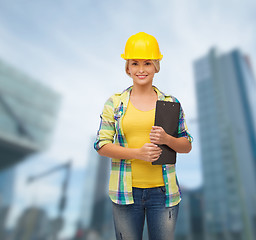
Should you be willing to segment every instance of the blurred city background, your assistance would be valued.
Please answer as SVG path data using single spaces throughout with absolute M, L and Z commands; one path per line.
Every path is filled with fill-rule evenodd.
M 178 179 L 182 190 L 182 198 L 176 231 L 176 240 L 256 240 L 256 82 L 254 73 L 256 68 L 256 13 L 256 2 L 251 0 L 237 1 L 169 0 L 156 1 L 150 0 L 135 1 L 59 0 L 18 1 L 0 0 L 0 240 L 115 240 L 111 206 L 108 194 L 108 182 L 110 166 L 110 159 L 99 156 L 92 147 L 99 125 L 99 117 L 106 99 L 115 92 L 119 92 L 131 85 L 132 81 L 125 73 L 123 60 L 120 56 L 127 40 L 131 35 L 141 31 L 154 35 L 158 40 L 163 57 L 160 72 L 155 75 L 154 84 L 164 92 L 171 94 L 179 99 L 184 109 L 188 127 L 194 139 L 192 153 L 178 155 L 177 166 Z M 147 239 L 146 227 L 143 239 Z

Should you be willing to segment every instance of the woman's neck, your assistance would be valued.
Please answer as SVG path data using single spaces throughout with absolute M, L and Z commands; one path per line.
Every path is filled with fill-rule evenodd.
M 152 85 L 143 86 L 133 85 L 132 91 L 131 94 L 133 96 L 139 96 L 143 97 L 155 95 L 156 94 L 154 90 Z
M 153 86 L 151 85 L 146 87 L 144 86 L 139 86 L 139 87 L 135 85 L 136 86 L 133 86 L 130 96 L 130 100 L 134 107 L 142 111 L 146 111 L 154 109 L 156 104 L 157 98 L 157 94 L 154 90 Z

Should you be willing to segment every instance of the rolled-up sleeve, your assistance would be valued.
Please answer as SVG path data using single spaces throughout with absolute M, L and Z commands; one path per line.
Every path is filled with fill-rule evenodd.
M 191 143 L 193 142 L 193 138 L 189 132 L 187 126 L 185 118 L 185 114 L 181 106 L 180 107 L 179 123 L 178 132 L 178 137 L 186 137 L 189 141 Z
M 114 108 L 113 99 L 111 96 L 106 102 L 104 106 L 102 114 L 100 116 L 101 120 L 100 121 L 99 131 L 98 129 L 96 140 L 94 143 L 94 147 L 97 152 L 103 145 L 110 143 L 113 143 L 115 134 L 115 127 L 114 112 Z

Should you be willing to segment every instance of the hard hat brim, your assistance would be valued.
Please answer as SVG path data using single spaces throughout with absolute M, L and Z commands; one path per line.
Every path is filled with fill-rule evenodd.
M 146 58 L 141 57 L 132 57 L 134 58 L 125 57 L 125 54 L 121 54 L 121 56 L 124 60 L 133 59 L 144 59 Z M 162 60 L 163 56 L 164 55 L 160 55 L 160 58 L 155 59 L 157 58 L 148 58 L 145 59 L 155 60 Z

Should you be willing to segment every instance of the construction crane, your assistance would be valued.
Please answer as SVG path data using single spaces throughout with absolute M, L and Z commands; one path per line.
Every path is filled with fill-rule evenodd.
M 62 189 L 60 199 L 58 205 L 58 215 L 56 219 L 54 221 L 52 225 L 53 230 L 52 231 L 52 239 L 57 239 L 57 236 L 63 225 L 63 213 L 66 206 L 67 200 L 66 194 L 69 180 L 70 176 L 71 164 L 72 163 L 71 160 L 67 162 L 54 167 L 42 173 L 35 176 L 30 176 L 27 180 L 27 182 L 28 184 L 38 180 L 47 176 L 60 170 L 65 170 L 64 181 L 63 179 L 62 185 Z

